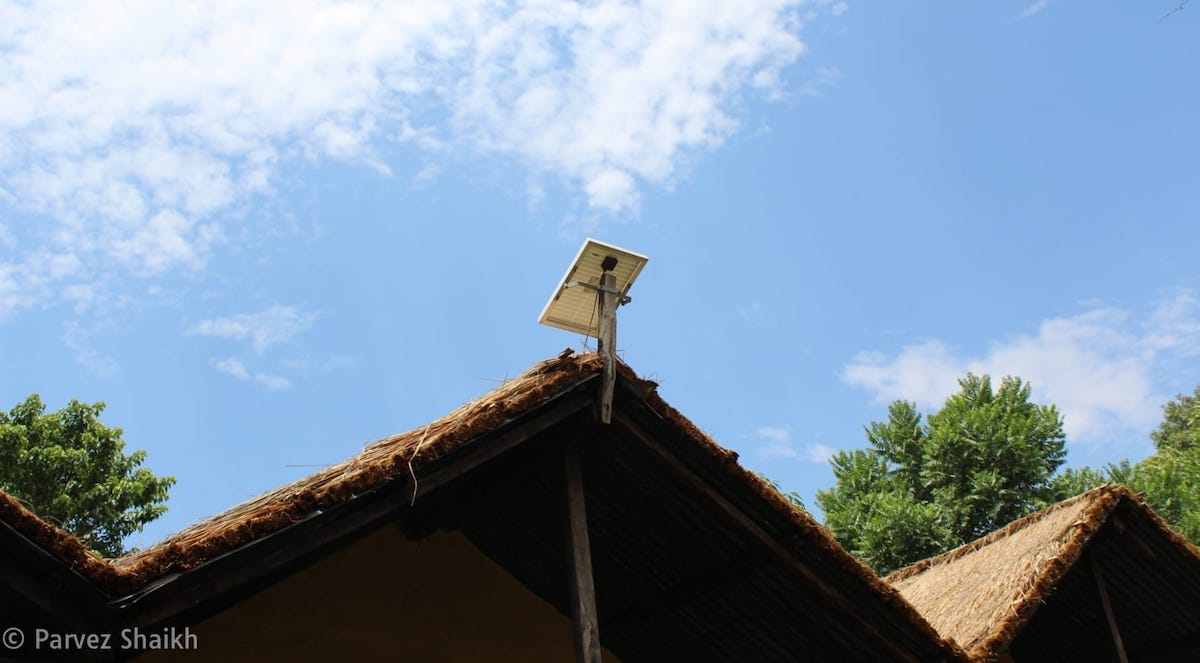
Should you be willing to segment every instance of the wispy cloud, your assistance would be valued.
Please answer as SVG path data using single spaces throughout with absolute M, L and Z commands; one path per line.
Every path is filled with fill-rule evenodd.
M 256 373 L 254 377 L 256 381 L 263 385 L 267 390 L 274 391 L 290 388 L 291 384 L 290 380 L 284 377 L 276 375 L 264 373 Z
M 1027 19 L 1041 12 L 1050 4 L 1050 0 L 1037 0 L 1026 7 L 1016 16 L 1014 20 L 1018 21 Z
M 291 382 L 287 378 L 272 374 L 260 372 L 251 372 L 242 361 L 235 357 L 230 357 L 214 361 L 213 366 L 219 371 L 243 381 L 254 381 L 271 391 L 283 390 L 291 387 Z
M 347 369 L 355 365 L 357 361 L 356 357 L 345 355 L 337 355 L 319 359 L 315 359 L 307 356 L 290 358 L 280 361 L 280 366 L 291 372 L 303 375 L 308 375 L 326 373 Z
M 56 290 L 56 284 L 71 283 L 81 274 L 82 266 L 78 258 L 73 253 L 35 250 L 16 261 L 6 262 L 0 257 L 0 323 L 22 309 L 42 305 L 55 300 L 61 293 Z M 13 250 L 10 255 L 18 255 L 18 250 Z
M 819 444 L 812 444 L 807 448 L 805 454 L 808 460 L 815 463 L 823 463 L 828 462 L 836 450 L 825 445 Z
M 317 314 L 299 311 L 296 307 L 276 305 L 255 313 L 238 314 L 227 317 L 204 320 L 189 329 L 188 334 L 243 341 L 249 341 L 255 352 L 260 354 L 272 346 L 290 341 L 298 335 L 311 327 Z
M 70 350 L 76 361 L 85 367 L 92 374 L 102 378 L 110 378 L 118 374 L 119 366 L 115 359 L 102 353 L 95 349 L 90 340 L 89 335 L 78 322 L 71 321 L 67 323 L 61 339 L 64 345 Z
M 819 97 L 823 96 L 826 89 L 832 87 L 838 83 L 842 77 L 840 70 L 835 67 L 825 66 L 817 66 L 813 76 L 809 78 L 799 87 L 798 92 L 801 96 Z
M 790 429 L 786 427 L 764 426 L 758 428 L 756 432 L 758 436 L 776 443 L 783 443 L 788 441 L 790 437 Z
M 760 323 L 764 321 L 766 313 L 766 306 L 761 300 L 752 300 L 751 301 L 737 308 L 737 314 L 740 319 L 747 322 Z
M 184 6 L 148 3 L 5 3 L 0 9 L 0 207 L 38 220 L 37 227 L 7 228 L 0 241 L 20 245 L 24 256 L 62 256 L 77 261 L 81 278 L 110 278 L 113 273 L 152 277 L 174 270 L 198 270 L 227 239 L 221 214 L 256 195 L 271 193 L 283 163 L 324 158 L 357 164 L 387 176 L 392 168 L 382 157 L 398 145 L 411 148 L 431 164 L 410 178 L 418 187 L 436 173 L 441 159 L 492 155 L 524 166 L 534 179 L 562 180 L 579 192 L 588 214 L 636 214 L 641 186 L 670 186 L 684 157 L 719 146 L 739 125 L 733 110 L 748 93 L 775 94 L 782 86 L 782 73 L 806 49 L 798 33 L 807 19 L 844 12 L 844 3 L 773 0 L 717 0 L 681 3 L 551 0 L 532 2 L 377 3 L 300 1 L 271 3 L 211 2 Z M 36 258 L 0 260 L 0 316 L 35 305 L 39 297 L 22 295 L 68 278 Z
M 817 463 L 826 463 L 836 450 L 821 444 L 811 444 L 802 449 L 797 449 L 791 442 L 791 428 L 784 426 L 761 426 L 755 432 L 757 436 L 769 442 L 757 449 L 758 455 L 766 459 L 802 459 Z
M 218 360 L 214 362 L 214 366 L 218 371 L 232 376 L 240 380 L 247 380 L 251 379 L 250 374 L 242 362 L 235 358 L 232 357 L 224 359 Z
M 942 340 L 932 339 L 909 345 L 891 355 L 875 351 L 859 353 L 845 368 L 841 378 L 847 383 L 868 389 L 880 403 L 898 399 L 911 400 L 926 408 L 937 408 L 957 387 L 956 380 L 968 371 L 995 376 L 1015 375 L 1032 382 L 1035 401 L 1055 403 L 1063 413 L 1069 438 L 1100 443 L 1142 440 L 1158 420 L 1162 406 L 1177 388 L 1175 378 L 1200 355 L 1200 300 L 1193 291 L 1179 291 L 1139 311 L 1115 307 L 1096 308 L 1076 315 L 1043 320 L 1036 332 L 993 342 L 982 356 L 964 356 Z

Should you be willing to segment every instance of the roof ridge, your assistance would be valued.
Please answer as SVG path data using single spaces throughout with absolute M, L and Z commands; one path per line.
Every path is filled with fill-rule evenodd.
M 1064 508 L 1082 501 L 1086 497 L 1094 500 L 1092 504 L 1084 509 L 1077 520 L 1062 529 L 1068 534 L 1057 555 L 1048 560 L 1034 577 L 1021 598 L 1011 606 L 1006 618 L 994 627 L 989 635 L 973 649 L 993 658 L 1009 646 L 1023 625 L 1029 620 L 1045 598 L 1081 557 L 1086 546 L 1108 520 L 1124 497 L 1140 504 L 1140 499 L 1127 487 L 1120 484 L 1106 484 L 1068 500 Z
M 1048 595 L 1078 562 L 1089 543 L 1125 501 L 1143 511 L 1150 511 L 1129 488 L 1118 484 L 1105 484 L 1021 518 L 1002 528 L 945 553 L 916 563 L 889 575 L 885 581 L 895 587 L 929 619 L 938 624 L 939 633 L 955 639 L 968 650 L 973 659 L 992 660 L 1006 649 Z M 984 588 L 979 587 L 976 575 L 998 564 L 1010 570 Z M 962 601 L 970 601 L 972 618 L 950 607 Z M 1022 563 L 1014 565 L 1012 554 L 1019 554 Z M 1036 524 L 1046 522 L 1045 528 L 1035 529 Z
M 302 516 L 343 502 L 354 495 L 381 486 L 408 472 L 411 465 L 431 461 L 456 445 L 495 428 L 600 370 L 600 356 L 595 353 L 578 353 L 568 350 L 533 365 L 528 370 L 422 426 L 369 443 L 357 454 L 334 465 L 278 487 L 191 524 L 140 551 L 117 558 L 103 558 L 91 553 L 77 537 L 40 517 L 14 497 L 0 489 L 0 522 L 110 593 L 127 593 L 167 573 L 187 570 L 211 558 L 299 520 Z M 617 366 L 621 376 L 643 383 L 623 361 Z M 425 432 L 430 434 L 423 443 L 414 445 Z
M 528 370 L 424 425 L 369 443 L 359 453 L 339 463 L 273 489 L 191 525 L 138 553 L 113 560 L 113 565 L 137 578 L 136 585 L 174 570 L 186 570 L 214 556 L 289 525 L 310 514 L 346 502 L 350 498 L 409 475 L 412 470 L 497 427 L 600 370 L 600 356 L 594 353 L 577 354 L 565 352 L 537 363 Z
M 1078 502 L 1095 499 L 1100 500 L 1103 496 L 1111 494 L 1121 494 L 1139 503 L 1141 499 L 1127 487 L 1121 484 L 1109 483 L 1089 490 L 1013 521 L 1007 525 L 951 550 L 919 561 L 891 573 L 884 578 L 887 583 L 894 583 L 921 574 L 933 567 L 949 563 L 983 548 L 1030 526 L 1061 510 L 1075 506 Z
M 123 571 L 111 565 L 109 561 L 92 552 L 73 534 L 40 517 L 22 500 L 0 489 L 0 525 L 6 526 L 27 541 L 53 556 L 83 575 L 101 582 L 119 581 L 123 575 Z

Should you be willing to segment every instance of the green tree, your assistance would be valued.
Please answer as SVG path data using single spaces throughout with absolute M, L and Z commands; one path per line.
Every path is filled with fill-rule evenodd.
M 789 492 L 785 493 L 779 483 L 765 474 L 757 472 L 755 472 L 756 475 L 778 493 L 793 506 L 803 511 L 807 511 L 802 498 L 797 492 Z
M 817 500 L 826 517 L 826 523 L 840 543 L 881 573 L 965 543 L 1051 502 L 1056 494 L 1051 479 L 1066 457 L 1062 417 L 1053 405 L 1045 406 L 1029 402 L 1030 386 L 1017 378 L 1006 377 L 994 391 L 989 377 L 970 374 L 959 381 L 960 391 L 947 399 L 942 409 L 923 418 L 912 403 L 897 400 L 889 408 L 886 422 L 872 422 L 866 429 L 869 449 L 839 452 L 831 459 L 837 484 L 829 490 L 818 491 Z
M 99 419 L 104 403 L 86 404 L 73 400 L 65 408 L 48 414 L 40 398 L 35 393 L 7 413 L 0 411 L 0 488 L 29 505 L 34 512 L 75 535 L 90 549 L 110 557 L 123 554 L 123 539 L 165 512 L 169 488 L 176 482 L 173 477 L 156 477 L 149 469 L 140 467 L 145 458 L 144 450 L 125 455 L 121 429 L 105 426 Z
M 1164 419 L 1150 435 L 1155 445 L 1155 453 L 1133 465 L 1127 460 L 1098 469 L 1086 467 L 1064 471 L 1055 481 L 1056 498 L 1063 499 L 1106 483 L 1121 483 L 1144 495 L 1145 501 L 1173 528 L 1194 542 L 1200 544 L 1200 386 L 1192 396 L 1182 395 L 1164 405 Z
M 1144 499 L 1171 527 L 1194 542 L 1200 544 L 1200 450 L 1180 451 L 1169 448 L 1160 448 L 1156 453 L 1133 466 L 1126 476 L 1115 473 L 1111 476 L 1112 482 L 1125 484 L 1137 492 L 1144 493 Z
M 1193 395 L 1189 396 L 1180 394 L 1173 400 L 1164 405 L 1164 419 L 1150 436 L 1158 452 L 1168 449 L 1183 452 L 1200 449 L 1200 386 L 1197 386 Z

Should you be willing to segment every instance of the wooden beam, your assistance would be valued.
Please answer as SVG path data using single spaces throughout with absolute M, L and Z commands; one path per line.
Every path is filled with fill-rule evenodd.
M 425 476 L 419 477 L 416 488 L 414 501 L 442 487 L 563 421 L 586 407 L 593 397 L 585 391 L 580 391 L 570 396 L 547 411 L 532 418 L 524 424 L 492 439 L 468 452 L 469 457 L 440 468 Z
M 611 271 L 604 271 L 600 279 L 599 289 L 597 293 L 599 314 L 598 337 L 598 350 L 603 360 L 602 378 L 599 402 L 599 420 L 606 425 L 611 422 L 613 397 L 616 375 L 616 311 L 618 304 L 618 294 L 616 290 L 616 277 Z
M 99 632 L 112 616 L 112 611 L 106 603 L 107 598 L 96 586 L 73 570 L 60 559 L 42 548 L 5 522 L 0 522 L 0 585 L 9 587 L 44 613 L 77 632 Z M 55 624 L 45 624 L 51 628 Z
M 120 610 L 123 624 L 145 628 L 168 624 L 185 619 L 198 621 L 278 580 L 384 524 L 394 522 L 399 512 L 409 509 L 414 493 L 411 483 L 399 479 L 308 517 L 271 534 L 257 538 L 184 573 L 164 579 L 139 592 L 110 602 Z M 544 411 L 479 445 L 470 445 L 460 454 L 452 454 L 443 462 L 435 462 L 433 470 L 417 479 L 416 499 L 421 499 L 587 407 L 592 398 L 586 388 L 567 396 Z
M 794 571 L 824 595 L 828 606 L 861 635 L 869 638 L 881 648 L 890 653 L 889 660 L 917 661 L 916 653 L 903 648 L 886 635 L 879 632 L 860 617 L 861 610 L 850 604 L 840 591 L 833 588 L 818 574 L 801 562 L 778 541 L 716 489 L 697 475 L 658 440 L 644 431 L 639 424 L 619 409 L 614 416 L 619 424 L 638 439 L 671 473 L 702 495 L 715 507 L 715 511 L 739 527 L 754 539 L 778 562 Z
M 578 440 L 569 440 L 564 449 L 564 463 L 566 486 L 570 580 L 571 613 L 574 626 L 575 658 L 577 663 L 601 663 L 602 651 L 599 636 L 598 617 L 596 607 L 583 480 Z
M 1113 640 L 1114 649 L 1120 663 L 1128 663 L 1128 661 L 1105 584 L 1098 549 L 1090 551 L 1089 560 L 1092 572 L 1101 600 L 1102 605 Z

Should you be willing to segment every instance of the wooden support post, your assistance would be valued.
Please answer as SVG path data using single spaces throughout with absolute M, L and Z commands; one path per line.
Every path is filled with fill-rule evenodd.
M 574 627 L 575 663 L 601 663 L 602 650 L 599 637 L 598 618 L 596 607 L 583 481 L 578 443 L 575 439 L 567 442 L 564 452 L 568 524 L 568 544 L 570 559 L 570 588 L 571 610 Z
M 600 279 L 598 298 L 599 319 L 598 340 L 598 349 L 603 361 L 603 367 L 599 408 L 599 416 L 601 423 L 607 424 L 611 423 L 613 394 L 615 386 L 616 372 L 616 310 L 619 304 L 615 275 L 610 271 L 604 271 Z
M 1114 648 L 1120 663 L 1129 663 L 1126 655 L 1104 581 L 1098 550 L 1092 550 L 1089 556 L 1090 565 L 1101 600 L 1103 608 L 1113 640 Z

